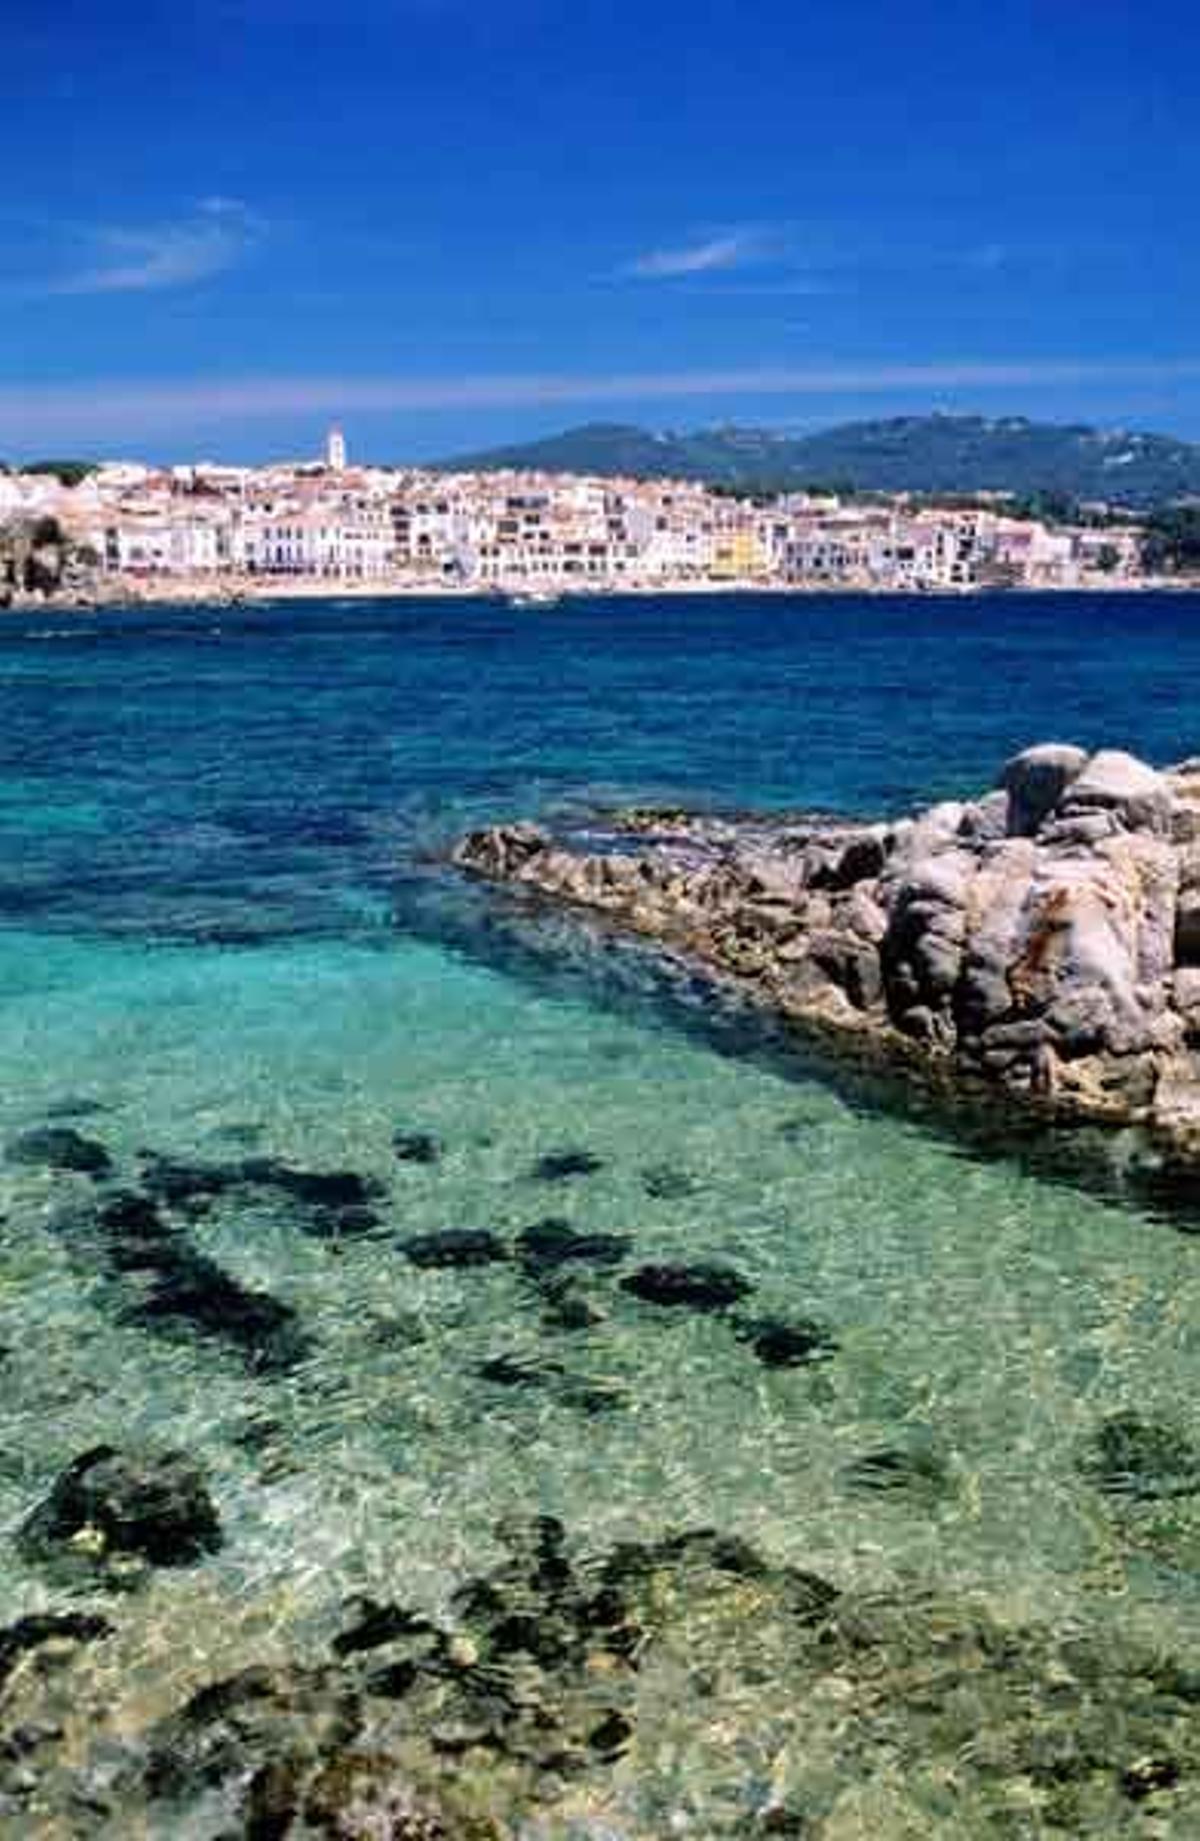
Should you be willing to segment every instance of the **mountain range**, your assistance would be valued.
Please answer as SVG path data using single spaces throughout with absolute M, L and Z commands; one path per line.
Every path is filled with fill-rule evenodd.
M 443 466 L 475 470 L 526 469 L 629 477 L 690 479 L 752 492 L 822 487 L 864 491 L 940 493 L 1010 492 L 1020 497 L 1048 495 L 1139 509 L 1200 495 L 1200 445 L 1163 435 L 1036 422 L 1020 417 L 935 414 L 851 422 L 797 436 L 753 427 L 719 426 L 687 433 L 651 431 L 634 425 L 593 422 L 544 438 L 455 457 Z

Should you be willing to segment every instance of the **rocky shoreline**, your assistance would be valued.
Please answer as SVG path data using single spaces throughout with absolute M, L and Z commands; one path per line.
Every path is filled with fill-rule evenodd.
M 469 834 L 453 851 L 459 868 L 517 892 L 599 913 L 623 929 L 654 939 L 746 990 L 775 1014 L 881 1065 L 898 1066 L 947 1090 L 997 1095 L 1046 1116 L 1140 1127 L 1172 1159 L 1191 1166 L 1200 1152 L 1200 759 L 1158 771 L 1127 753 L 1048 743 L 1029 748 L 1004 765 L 995 788 L 975 800 L 945 802 L 898 822 L 852 823 L 789 815 L 722 818 L 681 811 L 630 810 L 562 835 L 527 823 L 500 824 Z

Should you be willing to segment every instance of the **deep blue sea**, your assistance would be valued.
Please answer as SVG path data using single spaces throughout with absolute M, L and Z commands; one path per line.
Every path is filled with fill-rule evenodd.
M 117 1634 L 75 1658 L 62 1758 L 44 1768 L 68 1804 L 72 1772 L 106 1769 L 189 1693 L 254 1661 L 324 1654 L 356 1593 L 448 1616 L 461 1581 L 496 1561 L 495 1523 L 511 1513 L 556 1515 L 581 1551 L 701 1525 L 746 1537 L 775 1564 L 801 1566 L 866 1599 L 963 1600 L 1000 1620 L 1191 1648 L 1200 1640 L 1200 1519 L 1188 1490 L 1132 1503 L 1099 1490 L 1087 1455 L 1114 1414 L 1190 1421 L 1200 1367 L 1200 1241 L 1131 1201 L 1033 1168 L 1018 1146 L 975 1149 L 949 1124 L 851 1088 L 837 1069 L 779 1047 L 652 960 L 562 922 L 523 922 L 444 866 L 446 844 L 473 823 L 647 800 L 875 813 L 988 788 L 1013 750 L 1047 738 L 1124 747 L 1162 763 L 1200 751 L 1200 597 L 1012 595 L 973 599 L 740 596 L 578 600 L 536 613 L 484 601 L 405 601 L 6 616 L 0 624 L 0 1143 L 54 1121 L 102 1143 L 125 1187 L 161 1157 L 222 1166 L 251 1156 L 378 1179 L 374 1229 L 330 1237 L 277 1191 L 234 1189 L 188 1223 L 192 1245 L 242 1282 L 292 1307 L 305 1353 L 278 1371 L 256 1367 L 223 1335 L 139 1314 L 86 1220 L 104 1187 L 88 1176 L 0 1162 L 0 1580 L 9 1617 L 104 1603 Z M 1035 1772 L 1005 1817 L 946 1784 L 942 1762 L 838 1750 L 829 1721 L 800 1745 L 785 1653 L 742 1658 L 721 1600 L 721 1657 L 698 1669 L 710 1611 L 642 1671 L 630 1747 L 541 1806 L 502 1810 L 522 1838 L 757 1835 L 760 1812 L 792 1798 L 807 1833 L 825 1838 L 1061 1833 Z M 634 1257 L 730 1261 L 754 1283 L 756 1311 L 817 1319 L 837 1333 L 833 1359 L 799 1368 L 766 1368 L 722 1317 L 641 1305 L 604 1269 L 586 1276 L 591 1326 L 556 1329 L 518 1265 L 421 1269 L 396 1243 L 451 1228 L 514 1236 L 547 1214 L 587 1232 L 629 1235 Z M 70 1459 L 97 1444 L 182 1447 L 206 1465 L 226 1534 L 220 1552 L 193 1566 L 158 1568 L 123 1592 L 31 1561 L 12 1537 Z M 1185 1835 L 1197 1810 L 1128 1802 L 1128 1827 L 1103 1805 L 1089 1832 Z M 239 1832 L 225 1804 L 182 1802 L 156 1833 L 205 1837 Z M 932 1451 L 933 1462 L 864 1486 L 863 1457 Z M 13 1833 L 122 1833 L 97 1802 L 92 1817 Z M 590 1171 L 554 1180 L 538 1162 L 563 1151 L 589 1153 Z M 435 1140 L 432 1160 L 396 1160 L 397 1131 Z M 498 1357 L 525 1371 L 526 1385 L 485 1378 Z

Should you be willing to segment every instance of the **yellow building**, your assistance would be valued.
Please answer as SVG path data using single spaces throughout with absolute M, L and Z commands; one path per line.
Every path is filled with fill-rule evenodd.
M 765 571 L 766 562 L 755 526 L 747 525 L 719 531 L 715 536 L 711 572 L 714 578 L 728 580 L 754 578 Z

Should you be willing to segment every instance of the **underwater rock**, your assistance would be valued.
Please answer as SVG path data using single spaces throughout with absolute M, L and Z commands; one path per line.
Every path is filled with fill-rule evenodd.
M 91 1096 L 82 1094 L 66 1094 L 48 1104 L 42 1109 L 45 1117 L 49 1119 L 65 1119 L 91 1117 L 107 1113 L 113 1110 L 108 1103 Z
M 1105 1616 L 1090 1633 L 1076 1609 L 1061 1627 L 999 1622 L 974 1601 L 922 1592 L 911 1578 L 889 1592 L 867 1584 L 843 1592 L 720 1528 L 684 1527 L 598 1552 L 577 1551 L 556 1517 L 517 1513 L 495 1528 L 502 1559 L 454 1594 L 454 1626 L 415 1631 L 420 1616 L 366 1600 L 352 1604 L 346 1652 L 323 1668 L 261 1667 L 203 1689 L 149 1734 L 147 1768 L 127 1744 L 128 1773 L 109 1809 L 120 1833 L 344 1837 L 346 1841 L 499 1841 L 499 1836 L 665 1832 L 678 1806 L 695 1836 L 825 1833 L 1173 1835 L 1200 1833 L 1200 1674 L 1182 1659 L 1125 1641 Z M 644 1732 L 647 1773 L 610 1775 Z M 679 1695 L 669 1710 L 673 1757 L 661 1756 L 663 1690 Z M 684 1775 L 692 1758 L 703 1764 L 703 1785 Z
M 516 1655 L 528 1656 L 544 1667 L 553 1669 L 569 1661 L 575 1640 L 569 1619 L 554 1609 L 539 1607 L 533 1610 L 514 1609 L 494 1621 L 487 1632 L 489 1659 L 506 1659 Z
M 578 1289 L 573 1279 L 568 1277 L 551 1276 L 541 1282 L 540 1289 L 543 1300 L 542 1324 L 548 1331 L 577 1332 L 596 1327 L 607 1320 L 606 1312 Z
M 7 1145 L 4 1160 L 13 1165 L 100 1177 L 108 1175 L 113 1167 L 110 1154 L 100 1142 L 86 1137 L 70 1126 L 50 1126 L 35 1128 L 22 1132 Z
M 380 1309 L 365 1314 L 361 1320 L 361 1331 L 367 1346 L 381 1350 L 414 1348 L 427 1340 L 426 1331 L 419 1317 L 411 1313 Z
M 600 1568 L 601 1587 L 589 1605 L 589 1615 L 604 1625 L 613 1625 L 606 1645 L 618 1648 L 632 1638 L 639 1647 L 664 1616 L 665 1607 L 750 1584 L 776 1602 L 779 1612 L 795 1627 L 806 1632 L 818 1629 L 842 1597 L 838 1589 L 823 1577 L 799 1567 L 774 1565 L 750 1542 L 735 1534 L 704 1527 L 668 1534 L 653 1542 L 620 1542 L 609 1551 Z M 669 1596 L 663 1599 L 664 1582 L 669 1585 Z
M 172 1206 L 209 1200 L 243 1189 L 266 1189 L 275 1191 L 308 1208 L 335 1211 L 369 1206 L 387 1194 L 380 1179 L 351 1171 L 312 1171 L 299 1168 L 271 1155 L 257 1155 L 225 1163 L 192 1163 L 148 1153 L 143 1155 L 142 1182 L 148 1193 Z
M 493 1825 L 511 1812 L 521 1833 L 543 1803 L 556 1810 L 565 1785 L 580 1774 L 607 1772 L 636 1741 L 634 1682 L 644 1646 L 710 1593 L 724 1592 L 732 1605 L 751 1583 L 749 1606 L 777 1591 L 797 1639 L 837 1595 L 820 1581 L 808 1593 L 739 1538 L 704 1529 L 684 1530 L 624 1551 L 638 1560 L 622 1567 L 615 1552 L 571 1562 L 563 1523 L 551 1515 L 515 1513 L 495 1526 L 505 1556 L 493 1571 L 464 1583 L 452 1600 L 459 1625 L 452 1633 L 401 1607 L 365 1600 L 352 1602 L 353 1623 L 333 1644 L 338 1663 L 330 1668 L 259 1668 L 203 1690 L 153 1732 L 144 1783 L 156 1808 L 166 1800 L 182 1824 L 190 1800 L 219 1798 L 237 1817 L 228 1832 L 259 1836 L 315 1832 L 353 1837 L 421 1835 L 460 1841 L 511 1833 Z M 387 1736 L 378 1764 L 379 1802 L 356 1801 L 360 1764 L 381 1745 L 380 1706 Z M 480 1791 L 496 1795 L 497 1815 L 465 1817 L 455 1795 L 465 1768 L 473 1788 L 471 1810 L 480 1810 Z M 444 1826 L 409 1830 L 396 1812 L 416 1808 Z M 397 1783 L 413 1798 L 408 1804 L 388 1800 Z M 363 1764 L 364 1778 L 375 1782 L 376 1766 Z M 348 1809 L 366 1826 L 345 1826 Z
M 238 1186 L 273 1188 L 302 1204 L 320 1209 L 337 1210 L 365 1207 L 387 1195 L 385 1187 L 380 1179 L 351 1171 L 311 1171 L 295 1167 L 273 1157 L 251 1157 L 236 1166 Z
M 257 1665 L 201 1689 L 151 1732 L 144 1780 L 152 1800 L 203 1794 L 220 1785 L 236 1788 L 250 1783 L 257 1771 L 274 1758 L 291 1757 L 314 1764 L 325 1747 L 343 1747 L 356 1737 L 362 1721 L 358 1693 L 332 1671 L 294 1666 L 272 1667 Z
M 179 1239 L 177 1232 L 162 1216 L 157 1204 L 149 1197 L 136 1191 L 119 1191 L 107 1199 L 97 1212 L 97 1221 L 110 1263 L 120 1272 L 152 1271 L 170 1263 L 175 1256 Z
M 125 1301 L 122 1313 L 124 1320 L 146 1328 L 184 1329 L 232 1345 L 253 1372 L 280 1372 L 295 1365 L 310 1353 L 310 1342 L 292 1307 L 268 1294 L 242 1284 L 205 1253 L 200 1252 L 181 1226 L 164 1216 L 157 1199 L 136 1190 L 118 1190 L 107 1195 L 92 1217 L 71 1216 L 62 1223 L 74 1240 L 90 1241 L 89 1227 L 94 1229 L 102 1259 L 123 1286 Z
M 1171 1789 L 1179 1782 L 1181 1771 L 1179 1763 L 1173 1757 L 1151 1756 L 1136 1760 L 1122 1771 L 1119 1780 L 1122 1791 L 1131 1801 L 1141 1801 L 1158 1792 Z
M 484 1361 L 477 1370 L 479 1377 L 493 1385 L 511 1389 L 549 1391 L 556 1404 L 579 1411 L 590 1418 L 621 1409 L 628 1405 L 628 1397 L 621 1385 L 603 1378 L 569 1373 L 559 1362 L 530 1355 L 504 1353 Z
M 539 1388 L 549 1385 L 563 1373 L 561 1366 L 552 1362 L 544 1362 L 532 1357 L 506 1353 L 486 1359 L 478 1368 L 479 1377 L 492 1384 L 509 1388 Z
M 535 1163 L 532 1174 L 537 1180 L 548 1182 L 559 1182 L 592 1175 L 603 1168 L 603 1159 L 586 1148 L 570 1147 L 544 1154 Z
M 577 1410 L 590 1418 L 625 1409 L 629 1404 L 629 1396 L 620 1384 L 610 1380 L 578 1375 L 567 1375 L 558 1388 L 558 1398 L 563 1405 Z
M 513 1512 L 500 1517 L 494 1525 L 493 1532 L 497 1541 L 520 1566 L 534 1564 L 539 1570 L 539 1578 L 546 1579 L 543 1570 L 548 1561 L 554 1561 L 554 1581 L 560 1584 L 569 1573 L 564 1574 L 562 1556 L 566 1547 L 567 1533 L 565 1525 L 559 1517 L 545 1513 Z
M 765 1318 L 746 1321 L 738 1325 L 738 1335 L 749 1343 L 758 1359 L 764 1366 L 778 1368 L 808 1365 L 829 1359 L 839 1350 L 837 1340 L 830 1328 L 810 1319 L 800 1318 L 789 1320 Z
M 813 1835 L 813 1828 L 808 1816 L 783 1804 L 773 1804 L 760 1811 L 749 1833 L 760 1836 L 787 1837 L 791 1841 L 806 1841 Z
M 57 1479 L 46 1501 L 33 1512 L 20 1531 L 21 1546 L 34 1557 L 48 1557 L 69 1546 L 104 1558 L 111 1554 L 137 1556 L 156 1566 L 187 1565 L 218 1549 L 222 1542 L 220 1524 L 202 1468 L 182 1451 L 123 1451 L 103 1444 L 78 1456 Z
M 443 1145 L 441 1139 L 432 1133 L 399 1129 L 392 1136 L 392 1148 L 397 1161 L 429 1166 L 439 1162 L 443 1154 Z
M 659 1567 L 668 1563 L 702 1567 L 751 1579 L 765 1577 L 769 1570 L 768 1563 L 751 1543 L 738 1535 L 707 1528 L 697 1528 L 666 1536 L 651 1548 L 652 1564 Z
M 112 1633 L 113 1626 L 107 1618 L 93 1613 L 65 1612 L 61 1613 L 37 1613 L 24 1616 L 0 1631 L 0 1690 L 25 1655 L 48 1643 L 60 1645 L 66 1642 L 81 1644 L 95 1641 Z
M 400 1249 L 413 1265 L 424 1268 L 468 1268 L 507 1261 L 510 1257 L 508 1247 L 500 1237 L 489 1230 L 460 1229 L 439 1231 L 398 1243 Z
M 247 1145 L 257 1143 L 265 1133 L 266 1126 L 258 1121 L 240 1120 L 232 1120 L 213 1127 L 212 1136 L 227 1143 Z
M 1134 1411 L 1124 1411 L 1107 1418 L 1097 1431 L 1092 1449 L 1084 1460 L 1083 1469 L 1107 1494 L 1145 1500 L 1176 1497 L 1200 1492 L 1200 1451 L 1176 1425 L 1146 1420 Z
M 383 1225 L 382 1218 L 374 1209 L 364 1205 L 333 1207 L 321 1205 L 309 1208 L 299 1219 L 297 1223 L 301 1230 L 311 1237 L 336 1241 L 345 1238 L 358 1238 L 372 1233 Z
M 620 1263 L 632 1244 L 629 1235 L 576 1232 L 568 1222 L 558 1217 L 548 1217 L 520 1231 L 516 1244 L 522 1265 L 532 1274 L 549 1271 L 569 1262 L 609 1265 Z
M 392 1604 L 385 1604 L 366 1597 L 351 1601 L 347 1608 L 354 1611 L 356 1622 L 336 1637 L 332 1644 L 333 1654 L 343 1657 L 373 1650 L 406 1636 L 434 1631 L 436 1627 L 421 1615 Z
M 843 1472 L 843 1479 L 850 1489 L 879 1493 L 905 1492 L 932 1497 L 943 1493 L 949 1488 L 950 1472 L 947 1463 L 931 1446 L 919 1442 L 907 1447 L 885 1447 L 867 1453 L 852 1461 Z
M 141 1184 L 150 1196 L 170 1206 L 178 1206 L 200 1201 L 206 1202 L 223 1194 L 237 1186 L 236 1166 L 198 1164 L 161 1156 L 156 1153 L 143 1153 L 141 1161 Z
M 647 1195 L 654 1199 L 665 1200 L 683 1199 L 694 1194 L 699 1186 L 695 1178 L 686 1171 L 669 1164 L 657 1164 L 644 1169 L 642 1173 L 642 1185 Z
M 665 1307 L 684 1307 L 699 1311 L 723 1310 L 738 1302 L 753 1290 L 752 1284 L 734 1269 L 714 1263 L 687 1264 L 652 1264 L 641 1267 L 620 1280 L 621 1288 L 644 1301 Z
M 153 1264 L 154 1282 L 149 1294 L 126 1312 L 128 1320 L 149 1326 L 177 1324 L 236 1346 L 253 1370 L 279 1373 L 293 1367 L 310 1353 L 310 1342 L 292 1307 L 267 1293 L 244 1286 L 210 1258 L 183 1241 L 173 1241 L 167 1255 Z
M 459 1810 L 452 1777 L 416 1785 L 407 1758 L 366 1733 L 363 1689 L 341 1669 L 253 1667 L 198 1691 L 183 1707 L 155 1726 L 139 1788 L 152 1807 L 151 1833 L 176 1833 L 184 1810 L 218 1800 L 228 1813 L 220 1832 L 259 1841 L 285 1836 L 320 1835 L 343 1841 L 501 1841 L 508 1832 L 489 1816 Z
M 624 1755 L 633 1739 L 634 1729 L 632 1722 L 624 1715 L 616 1711 L 609 1711 L 587 1736 L 587 1742 L 590 1748 L 606 1761 L 614 1761 Z
M 352 1748 L 321 1759 L 317 1769 L 305 1768 L 304 1760 L 277 1760 L 265 1765 L 253 1781 L 247 1798 L 245 1834 L 253 1841 L 266 1841 L 273 1836 L 312 1834 L 330 1837 L 332 1841 L 473 1841 L 501 1841 L 501 1831 L 489 1820 L 473 1820 L 467 1826 L 429 1795 L 416 1790 L 402 1762 L 383 1750 Z
M 270 1415 L 253 1413 L 228 1431 L 229 1441 L 239 1448 L 252 1453 L 259 1454 L 270 1452 L 286 1435 L 286 1428 L 282 1421 Z
M 507 1561 L 491 1578 L 497 1582 L 518 1580 L 534 1594 L 557 1602 L 573 1585 L 573 1571 L 566 1552 L 567 1535 L 565 1526 L 558 1517 L 545 1513 L 509 1512 L 497 1521 L 493 1529 L 496 1540 L 505 1550 Z M 502 1607 L 506 1601 L 503 1592 L 492 1601 L 492 1608 Z

